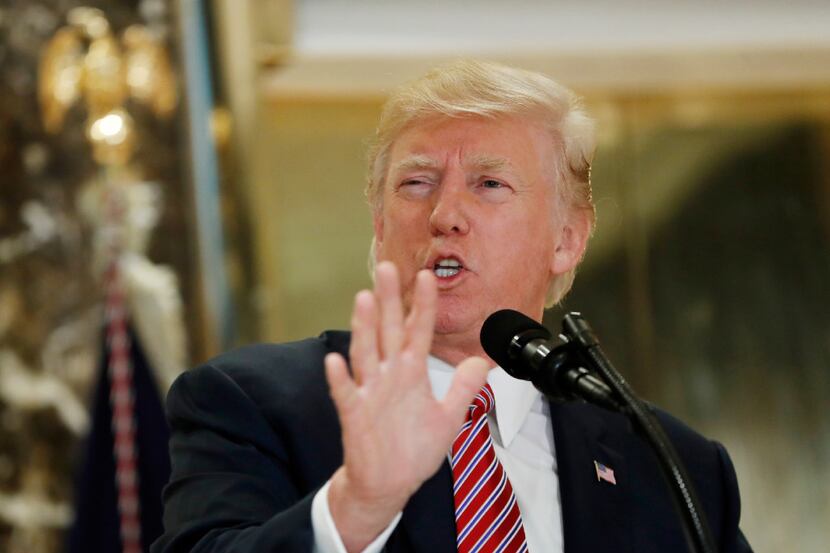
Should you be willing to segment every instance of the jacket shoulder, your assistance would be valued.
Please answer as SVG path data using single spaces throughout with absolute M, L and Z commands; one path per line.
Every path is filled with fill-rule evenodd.
M 264 343 L 248 345 L 220 354 L 204 363 L 229 374 L 244 373 L 248 371 L 275 370 L 295 370 L 320 364 L 327 353 L 336 352 L 346 355 L 349 343 L 350 333 L 343 331 L 327 331 L 318 336 L 296 341 L 281 343 Z
M 326 331 L 317 337 L 277 344 L 267 343 L 244 346 L 221 354 L 185 372 L 179 379 L 188 381 L 191 385 L 210 378 L 208 374 L 220 373 L 225 378 L 231 381 L 252 397 L 267 394 L 286 397 L 306 393 L 313 390 L 326 391 L 323 360 L 328 353 L 335 352 L 347 356 L 350 333 L 342 331 Z M 173 388 L 183 385 L 178 381 Z

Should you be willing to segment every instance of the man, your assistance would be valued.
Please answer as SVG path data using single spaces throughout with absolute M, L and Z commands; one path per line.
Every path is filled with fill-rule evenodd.
M 541 321 L 545 305 L 557 302 L 568 290 L 594 224 L 588 173 L 594 147 L 592 124 L 571 92 L 541 75 L 492 64 L 464 61 L 444 66 L 394 93 L 386 105 L 370 155 L 368 195 L 373 209 L 375 289 L 356 294 L 350 334 L 333 332 L 293 344 L 255 346 L 228 353 L 182 376 L 168 397 L 173 473 L 166 494 L 165 534 L 155 545 L 155 551 L 561 551 L 684 551 L 684 536 L 653 455 L 621 416 L 582 403 L 548 403 L 529 383 L 511 379 L 485 355 L 478 340 L 482 322 L 493 311 L 510 307 Z M 688 466 L 721 551 L 749 551 L 738 528 L 739 500 L 734 470 L 724 450 L 662 413 L 660 419 Z

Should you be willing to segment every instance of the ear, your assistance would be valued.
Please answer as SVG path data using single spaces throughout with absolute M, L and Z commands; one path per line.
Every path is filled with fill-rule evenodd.
M 564 225 L 559 229 L 559 233 L 556 239 L 556 244 L 551 264 L 551 272 L 554 277 L 566 273 L 578 265 L 585 251 L 591 231 L 591 222 L 589 213 L 585 210 L 573 210 Z

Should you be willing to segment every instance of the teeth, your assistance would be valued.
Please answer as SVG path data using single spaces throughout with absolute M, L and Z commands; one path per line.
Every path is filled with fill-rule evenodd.
M 461 271 L 462 267 L 461 263 L 457 260 L 453 258 L 444 258 L 436 261 L 433 269 L 437 277 L 442 278 L 446 278 L 455 276 Z
M 448 268 L 443 267 L 439 267 L 434 270 L 437 277 L 441 278 L 445 278 L 455 276 L 460 272 L 460 268 L 456 267 Z
M 439 260 L 436 264 L 436 266 L 443 267 L 461 267 L 461 263 L 456 260 L 451 258 L 449 259 L 445 259 Z

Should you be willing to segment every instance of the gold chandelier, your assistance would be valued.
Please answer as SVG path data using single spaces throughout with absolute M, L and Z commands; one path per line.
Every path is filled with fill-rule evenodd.
M 68 24 L 58 30 L 45 47 L 40 61 L 38 92 L 44 126 L 48 133 L 58 133 L 62 128 L 68 112 L 78 101 L 83 101 L 87 111 L 86 137 L 90 143 L 95 161 L 104 166 L 126 166 L 135 150 L 134 122 L 126 107 L 129 98 L 145 105 L 157 116 L 166 118 L 174 111 L 177 101 L 176 83 L 171 64 L 161 40 L 144 25 L 133 25 L 124 30 L 120 41 L 115 37 L 105 16 L 99 9 L 80 7 L 69 10 Z

